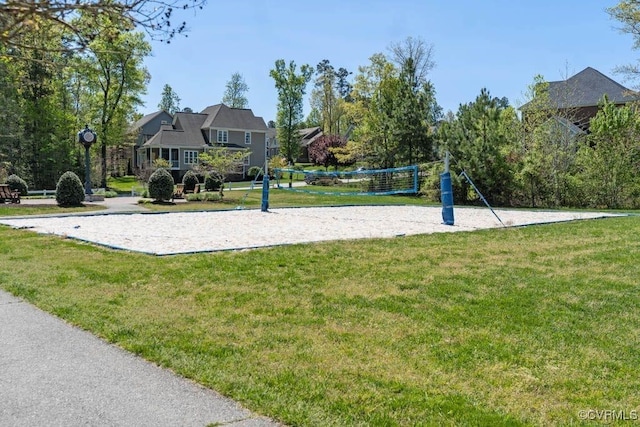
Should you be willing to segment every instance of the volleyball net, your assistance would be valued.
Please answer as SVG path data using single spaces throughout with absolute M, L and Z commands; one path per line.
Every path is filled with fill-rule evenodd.
M 418 165 L 395 168 L 377 169 L 361 169 L 349 171 L 331 171 L 303 170 L 288 168 L 276 168 L 273 172 L 276 182 L 276 188 L 291 191 L 318 194 L 345 195 L 382 195 L 405 194 L 417 194 L 419 190 L 419 174 Z

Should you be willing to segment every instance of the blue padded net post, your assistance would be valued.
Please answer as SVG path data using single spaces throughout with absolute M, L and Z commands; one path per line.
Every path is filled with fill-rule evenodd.
M 263 181 L 262 186 L 263 184 L 262 193 L 262 198 L 261 211 L 263 212 L 267 212 L 269 207 L 269 178 L 268 173 L 265 172 L 263 175 Z
M 453 194 L 451 176 L 449 171 L 440 174 L 441 195 L 442 205 L 442 211 L 443 223 L 446 225 L 454 225 L 453 198 Z

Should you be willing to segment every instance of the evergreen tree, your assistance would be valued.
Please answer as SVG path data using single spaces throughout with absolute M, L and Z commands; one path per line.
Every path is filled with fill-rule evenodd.
M 160 103 L 158 105 L 158 110 L 165 111 L 172 115 L 180 111 L 180 104 L 181 98 L 174 92 L 172 88 L 169 84 L 165 84 L 162 91 L 162 95 Z
M 15 62 L 10 62 L 0 61 L 0 105 L 2 105 L 2 109 L 0 109 L 0 134 L 0 169 L 7 174 L 17 173 L 22 176 L 26 176 L 23 159 L 20 148 L 20 142 L 23 140 L 22 111 L 24 100 L 20 94 L 19 73 L 19 68 Z M 6 50 L 0 46 L 0 51 Z
M 616 209 L 623 208 L 637 208 L 639 204 L 640 188 L 640 146 L 638 142 L 640 138 L 640 117 L 637 110 L 637 106 L 627 106 L 619 107 L 604 98 L 601 109 L 591 121 L 590 134 L 580 146 L 578 159 L 581 181 L 583 185 L 586 204 L 591 207 Z
M 503 115 L 514 113 L 508 107 L 508 99 L 491 97 L 488 90 L 482 89 L 475 101 L 460 106 L 455 122 L 444 124 L 441 136 L 445 145 L 444 148 L 452 153 L 459 166 L 465 170 L 489 202 L 504 205 L 511 203 L 511 194 L 513 187 L 513 175 L 507 162 L 507 152 L 510 146 L 503 122 Z M 457 200 L 462 203 L 468 203 L 473 194 L 470 190 L 470 186 L 466 181 L 462 181 L 459 189 L 454 190 Z M 479 198 L 476 194 L 474 199 Z
M 415 64 L 412 58 L 408 58 L 402 67 L 399 79 L 399 88 L 394 115 L 394 133 L 399 145 L 398 160 L 404 164 L 414 164 L 419 161 L 428 161 L 433 160 L 433 135 L 431 130 L 440 114 L 440 108 L 435 101 L 435 91 L 432 84 L 428 81 L 420 84 L 416 76 Z
M 522 123 L 522 144 L 519 150 L 522 166 L 517 176 L 531 206 L 548 206 L 559 207 L 577 203 L 578 197 L 574 181 L 576 156 L 580 134 L 572 124 L 577 121 L 576 108 L 567 108 L 561 109 L 558 105 L 568 104 L 563 100 L 572 98 L 572 93 L 577 89 L 565 84 L 559 87 L 554 95 L 560 99 L 552 99 L 549 93 L 549 84 L 543 77 L 538 75 L 529 87 L 529 102 L 522 107 L 523 116 Z
M 22 97 L 21 108 L 21 132 L 20 151 L 15 166 L 24 165 L 25 177 L 32 188 L 54 188 L 60 175 L 72 164 L 73 152 L 78 149 L 75 140 L 74 118 L 69 112 L 68 94 L 63 82 L 65 66 L 68 60 L 61 52 L 54 51 L 53 47 L 61 45 L 62 33 L 50 31 L 47 38 L 40 40 L 34 40 L 35 34 L 24 35 L 25 43 L 30 44 L 39 43 L 46 48 L 41 50 L 19 49 L 13 52 L 17 59 L 18 70 L 16 75 Z

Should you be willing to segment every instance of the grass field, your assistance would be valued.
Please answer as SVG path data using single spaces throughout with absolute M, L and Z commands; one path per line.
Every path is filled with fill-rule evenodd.
M 640 217 L 626 217 L 509 229 L 361 241 L 298 245 L 253 251 L 161 257 L 109 250 L 70 240 L 0 227 L 0 286 L 65 319 L 120 346 L 242 402 L 247 408 L 292 425 L 563 425 L 588 423 L 579 416 L 585 410 L 640 411 L 639 338 Z
M 29 205 L 29 199 L 22 199 L 21 204 L 0 204 L 0 216 L 13 216 L 34 215 L 57 214 L 61 214 L 87 212 L 105 209 L 101 206 L 93 204 L 87 204 L 86 206 L 74 207 L 60 207 L 56 205 L 55 199 L 51 199 L 50 205 Z
M 137 177 L 131 176 L 113 177 L 109 176 L 107 179 L 107 186 L 112 190 L 122 194 L 131 194 L 132 190 L 138 192 L 142 191 L 144 189 L 144 185 L 139 181 Z

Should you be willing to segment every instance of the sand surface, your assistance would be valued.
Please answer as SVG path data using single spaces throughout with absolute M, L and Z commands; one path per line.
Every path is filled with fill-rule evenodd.
M 12 219 L 8 218 L 0 219 L 0 224 L 87 241 L 110 247 L 159 255 L 244 249 L 301 243 L 334 240 L 374 238 L 385 238 L 398 236 L 444 232 L 455 232 L 504 227 L 488 208 L 455 208 L 455 223 L 452 227 L 442 224 L 442 209 L 438 207 L 398 206 L 349 206 L 345 207 L 296 208 L 271 209 L 268 213 L 257 210 L 239 210 L 208 212 L 192 212 L 149 214 L 143 213 Z M 495 210 L 505 227 L 606 217 L 615 215 L 605 213 L 509 210 Z

